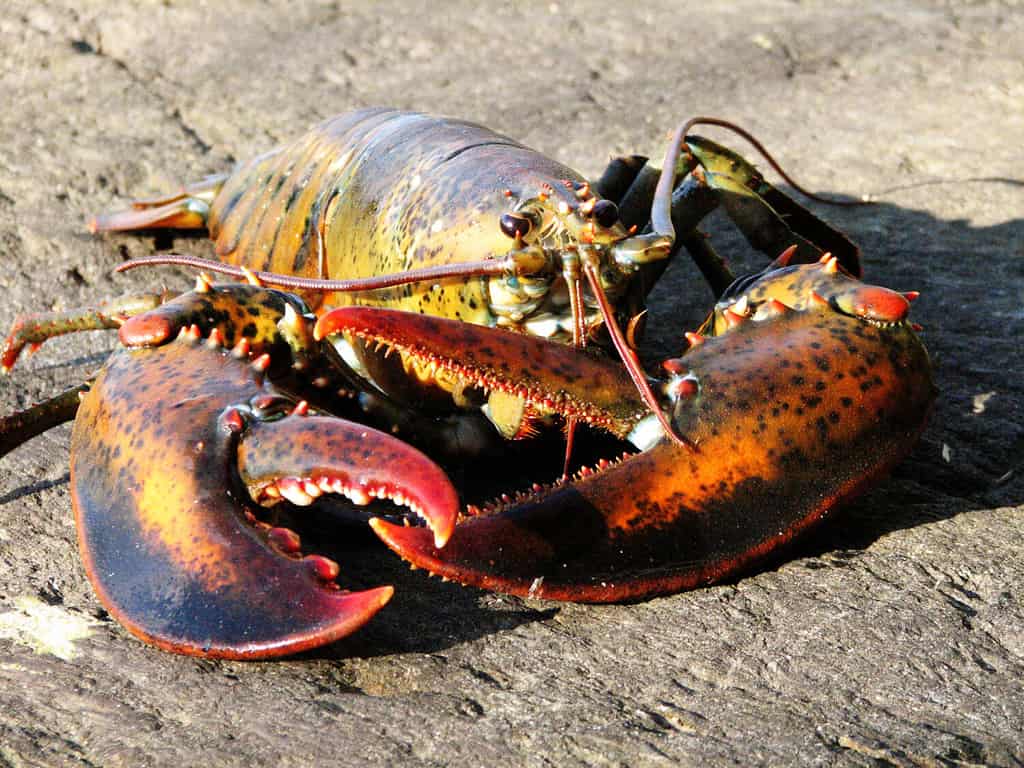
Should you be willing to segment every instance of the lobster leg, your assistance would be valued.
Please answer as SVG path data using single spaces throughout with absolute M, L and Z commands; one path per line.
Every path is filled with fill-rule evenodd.
M 74 419 L 78 409 L 81 395 L 88 391 L 90 385 L 86 383 L 69 389 L 59 395 L 25 409 L 0 418 L 0 458 L 18 446 L 58 425 Z
M 793 263 L 814 263 L 827 251 L 837 256 L 842 267 L 851 275 L 861 276 L 859 250 L 843 233 L 832 227 L 772 185 L 743 157 L 722 146 L 701 137 L 691 135 L 686 137 L 684 152 L 687 158 L 677 169 L 677 186 L 672 196 L 672 221 L 678 238 L 669 260 L 643 265 L 646 285 L 651 286 L 681 247 L 687 248 L 717 298 L 733 280 L 732 273 L 697 228 L 701 220 L 721 205 L 752 247 L 772 257 L 793 245 L 797 246 Z M 604 174 L 609 175 L 608 188 L 617 190 L 617 184 L 627 177 L 632 179 L 618 204 L 623 225 L 644 228 L 648 221 L 660 172 L 649 164 L 637 170 L 634 165 L 642 158 L 636 156 L 614 160 Z
M 640 155 L 627 155 L 613 158 L 603 172 L 594 186 L 598 195 L 621 206 L 623 198 L 638 176 L 646 166 L 648 157 Z
M 760 173 L 740 155 L 716 143 L 698 136 L 688 136 L 686 146 L 699 164 L 696 173 L 715 193 L 729 216 L 753 247 L 772 257 L 792 245 L 798 245 L 794 263 L 814 263 L 827 251 L 836 256 L 841 266 L 851 275 L 859 278 L 862 273 L 859 248 L 841 232 L 828 224 L 766 181 Z M 831 204 L 848 204 L 825 200 Z
M 168 300 L 172 294 L 167 293 L 159 294 L 149 293 L 122 297 L 96 306 L 60 312 L 45 312 L 28 315 L 17 319 L 0 352 L 0 372 L 9 373 L 26 345 L 32 352 L 47 340 L 63 335 L 83 331 L 113 329 L 119 328 L 127 318 L 151 310 Z

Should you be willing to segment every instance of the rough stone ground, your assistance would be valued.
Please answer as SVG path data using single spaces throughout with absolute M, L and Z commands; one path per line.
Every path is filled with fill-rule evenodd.
M 90 237 L 83 228 L 87 215 L 216 171 L 284 140 L 332 113 L 385 103 L 476 119 L 594 175 L 615 151 L 661 152 L 668 130 L 693 112 L 731 117 L 755 131 L 797 177 L 821 193 L 877 196 L 874 208 L 818 209 L 863 244 L 871 279 L 924 294 L 913 310 L 934 358 L 941 397 L 924 439 L 894 477 L 781 560 L 734 583 L 635 605 L 592 607 L 526 601 L 457 588 L 407 571 L 386 553 L 346 554 L 345 566 L 366 583 L 396 583 L 397 598 L 367 630 L 320 653 L 276 663 L 219 663 L 176 657 L 144 647 L 106 617 L 87 584 L 77 556 L 68 490 L 67 428 L 56 429 L 0 461 L 0 765 L 281 765 L 395 763 L 414 765 L 673 765 L 677 764 L 1020 765 L 1024 762 L 1024 515 L 1021 459 L 1024 452 L 1024 6 L 992 2 L 729 2 L 685 9 L 681 3 L 447 3 L 139 2 L 8 0 L 0 20 L 0 329 L 22 312 L 77 305 L 151 284 L 156 274 L 110 275 L 122 258 L 166 247 L 209 254 L 204 241 Z M 22 407 L 84 377 L 114 344 L 109 335 L 89 334 L 52 343 L 0 383 L 0 413 Z M 682 263 L 658 290 L 649 347 L 655 353 L 696 323 L 709 297 Z M 718 245 L 730 255 L 743 254 L 742 244 L 728 235 Z M 185 276 L 168 270 L 158 278 L 185 288 Z

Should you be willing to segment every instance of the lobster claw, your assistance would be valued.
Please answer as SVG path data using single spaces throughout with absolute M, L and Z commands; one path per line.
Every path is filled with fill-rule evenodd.
M 674 427 L 691 445 L 667 440 L 619 364 L 519 334 L 424 316 L 361 308 L 338 309 L 320 319 L 316 334 L 343 332 L 374 339 L 462 376 L 478 386 L 508 389 L 532 403 L 599 426 L 634 441 L 641 452 L 581 473 L 574 480 L 494 506 L 459 523 L 444 550 L 434 546 L 426 532 L 375 520 L 370 523 L 386 544 L 414 565 L 463 583 L 525 596 L 578 601 L 622 601 L 676 591 L 719 580 L 750 565 L 880 479 L 915 443 L 934 397 L 927 354 L 902 312 L 878 322 L 841 311 L 862 284 L 822 263 L 778 270 L 755 283 L 763 298 L 734 308 L 735 321 L 719 335 L 698 340 L 685 355 L 663 363 L 668 375 L 653 384 Z M 765 285 L 791 286 L 795 278 L 804 279 L 818 298 L 797 311 L 772 298 Z M 880 288 L 864 286 L 864 291 L 878 304 Z
M 286 498 L 302 505 L 321 493 L 341 493 L 361 504 L 373 497 L 389 498 L 423 514 L 432 543 L 441 546 L 450 534 L 458 512 L 457 497 L 445 474 L 422 454 L 390 436 L 335 418 L 307 415 L 305 407 L 271 389 L 265 377 L 270 355 L 251 361 L 216 344 L 183 336 L 153 349 L 122 348 L 114 354 L 83 399 L 72 437 L 71 485 L 83 563 L 96 592 L 110 613 L 137 636 L 161 648 L 187 654 L 229 658 L 262 658 L 292 653 L 331 642 L 363 625 L 392 597 L 390 585 L 351 593 L 337 587 L 338 564 L 320 555 L 303 555 L 297 533 L 256 521 L 257 505 Z

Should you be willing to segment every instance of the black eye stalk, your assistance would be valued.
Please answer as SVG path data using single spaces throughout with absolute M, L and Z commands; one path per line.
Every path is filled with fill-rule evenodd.
M 503 233 L 511 238 L 524 238 L 531 230 L 533 223 L 530 218 L 522 214 L 516 213 L 506 213 L 501 216 L 500 221 L 500 226 Z
M 603 227 L 607 228 L 612 226 L 619 220 L 619 211 L 617 206 L 613 201 L 601 199 L 593 207 L 592 214 L 597 223 Z

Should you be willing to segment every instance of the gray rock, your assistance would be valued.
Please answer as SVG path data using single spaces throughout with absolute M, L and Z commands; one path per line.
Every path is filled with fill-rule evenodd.
M 86 216 L 225 168 L 336 112 L 378 103 L 477 119 L 594 176 L 613 152 L 662 153 L 668 131 L 691 113 L 722 115 L 751 128 L 810 189 L 840 196 L 873 195 L 876 207 L 817 210 L 862 243 L 871 280 L 924 294 L 913 310 L 935 361 L 941 395 L 924 439 L 891 480 L 838 515 L 794 550 L 735 583 L 633 605 L 594 607 L 526 601 L 457 588 L 406 570 L 386 552 L 356 550 L 344 566 L 368 583 L 395 583 L 398 592 L 390 607 L 363 632 L 319 653 L 276 663 L 208 662 L 165 654 L 140 644 L 106 616 L 90 590 L 77 556 L 68 489 L 67 427 L 55 429 L 0 461 L 0 765 L 365 765 L 669 765 L 682 764 L 1021 765 L 1024 760 L 1024 487 L 1021 483 L 1024 412 L 1024 14 L 1015 2 L 718 3 L 703 9 L 666 1 L 643 4 L 313 3 L 110 3 L 10 0 L 0 18 L 0 241 L 1 329 L 27 311 L 74 306 L 162 282 L 185 289 L 188 276 L 169 270 L 111 274 L 121 259 L 163 248 L 209 255 L 203 240 L 88 236 Z M 114 345 L 110 334 L 55 340 L 0 382 L 0 413 L 25 406 L 85 377 Z M 656 292 L 647 352 L 666 352 L 699 318 L 710 297 L 689 265 L 679 264 Z M 710 223 L 719 250 L 742 262 L 750 253 L 724 220 Z

